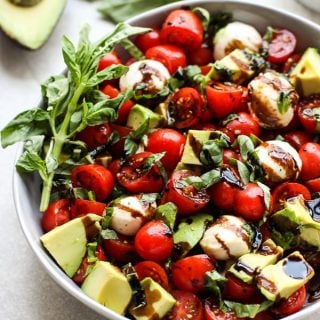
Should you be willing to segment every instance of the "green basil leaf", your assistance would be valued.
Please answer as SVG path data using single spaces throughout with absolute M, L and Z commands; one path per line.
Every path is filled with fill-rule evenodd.
M 106 80 L 118 79 L 119 78 L 128 71 L 128 67 L 127 67 L 123 65 L 112 65 L 108 67 L 99 72 L 94 74 L 90 79 L 87 84 L 88 87 L 92 87 L 96 86 Z
M 97 245 L 98 245 L 97 242 L 89 242 L 87 245 L 87 258 L 89 263 L 92 263 L 97 261 L 98 260 L 95 253 L 96 253 Z
M 286 113 L 291 105 L 292 104 L 291 100 L 291 96 L 292 90 L 281 90 L 277 102 L 277 106 L 279 111 L 282 115 Z
M 160 153 L 156 153 L 149 156 L 144 162 L 142 166 L 142 170 L 148 170 L 150 169 L 157 163 L 162 159 L 166 152 L 162 152 Z
M 244 304 L 236 302 L 225 300 L 224 303 L 228 308 L 232 310 L 236 313 L 237 317 L 242 318 L 248 317 L 251 318 L 255 318 L 256 315 L 261 312 L 269 308 L 274 303 L 271 301 L 265 301 L 261 304 Z
M 18 161 L 17 162 L 16 167 L 19 172 L 23 172 L 25 173 L 29 172 L 38 171 L 40 175 L 43 180 L 46 180 L 48 175 L 45 161 L 35 152 L 31 151 L 32 152 L 26 151 L 20 156 L 20 157 Z
M 62 41 L 62 50 L 64 61 L 68 68 L 69 72 L 70 72 L 72 77 L 76 83 L 79 83 L 81 78 L 81 71 L 79 66 L 77 62 L 76 61 L 76 50 L 72 42 L 65 36 L 63 36 Z
M 250 172 L 247 166 L 242 162 L 238 160 L 234 160 L 236 161 L 237 168 L 242 181 L 245 186 L 250 180 Z
M 42 150 L 43 145 L 45 137 L 46 136 L 41 135 L 39 136 L 35 136 L 31 137 L 25 141 L 24 148 L 24 149 L 28 151 L 32 151 L 38 153 Z
M 145 57 L 143 53 L 132 41 L 128 39 L 125 39 L 121 41 L 120 44 L 132 57 L 139 61 L 145 59 Z
M 101 230 L 100 234 L 104 240 L 114 240 L 118 239 L 118 235 L 117 234 L 114 230 L 110 229 L 106 228 L 108 229 L 105 229 Z
M 136 143 L 134 139 L 130 136 L 128 136 L 125 140 L 124 146 L 124 150 L 126 157 L 127 157 L 136 153 L 139 147 L 138 143 Z
M 116 119 L 117 115 L 115 110 L 111 108 L 106 108 L 103 103 L 98 103 L 88 110 L 88 113 L 86 118 L 86 122 L 88 126 L 93 126 L 101 124 L 108 122 L 112 122 Z
M 270 201 L 271 197 L 270 192 L 270 188 L 264 184 L 258 181 L 256 182 L 259 187 L 263 190 L 264 198 L 264 203 L 267 211 L 271 210 L 270 209 Z
M 221 293 L 223 289 L 224 285 L 227 280 L 226 278 L 217 271 L 213 270 L 205 273 L 205 283 L 204 287 L 209 291 L 212 292 L 215 297 L 218 301 L 220 308 L 221 308 L 223 304 L 222 295 Z
M 155 218 L 163 220 L 170 228 L 172 230 L 174 229 L 177 213 L 177 208 L 175 204 L 171 202 L 168 202 L 164 204 L 159 206 L 158 206 L 155 212 Z
M 105 211 L 105 214 L 102 219 L 101 224 L 102 229 L 107 229 L 110 223 L 114 208 L 112 207 L 107 207 Z
M 246 161 L 247 161 L 250 156 L 255 149 L 254 143 L 252 141 L 248 136 L 244 135 L 239 135 L 237 138 L 237 142 L 239 146 L 240 150 L 240 154 L 243 160 Z

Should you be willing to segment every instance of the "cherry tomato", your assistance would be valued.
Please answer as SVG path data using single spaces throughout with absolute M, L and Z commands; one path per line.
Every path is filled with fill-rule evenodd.
M 50 204 L 49 206 L 43 214 L 41 221 L 42 229 L 46 232 L 50 231 L 56 227 L 61 225 L 71 220 L 70 213 L 70 200 L 68 199 L 60 199 Z
M 160 38 L 160 34 L 159 30 L 155 29 L 152 29 L 150 32 L 143 34 L 138 35 L 135 39 L 135 43 L 138 48 L 143 52 L 145 53 L 149 48 L 160 45 L 161 43 Z
M 173 240 L 172 233 L 169 227 L 161 220 L 153 220 L 148 222 L 143 226 L 138 231 L 135 237 L 134 244 L 136 252 L 144 259 L 159 262 L 165 261 L 171 254 L 173 249 Z
M 232 113 L 238 112 L 243 103 L 242 98 L 243 100 L 243 90 L 242 86 L 230 83 L 213 82 L 211 85 L 206 86 L 206 93 L 208 105 L 213 114 L 215 118 L 219 119 L 223 119 L 228 115 Z
M 200 121 L 203 123 L 207 123 L 211 122 L 214 118 L 214 115 L 211 110 L 207 105 L 208 104 L 204 104 L 201 111 Z M 213 125 L 212 123 L 211 125 Z
M 296 47 L 296 42 L 297 44 L 296 38 L 294 34 L 288 30 L 284 29 L 276 29 L 274 33 L 268 49 L 268 61 L 272 62 L 273 63 L 281 63 L 286 61 L 293 53 Z
M 120 170 L 121 166 L 121 162 L 120 159 L 116 159 L 111 161 L 107 168 L 108 168 L 108 169 L 111 173 L 115 181 L 117 180 L 117 174 Z
M 309 133 L 305 131 L 299 130 L 294 130 L 296 131 L 291 131 L 287 133 L 284 135 L 284 139 L 289 143 L 297 150 L 299 150 L 302 145 L 308 142 L 311 142 L 312 140 L 312 135 Z
M 223 163 L 227 165 L 231 164 L 229 163 L 230 159 L 234 159 L 241 160 L 241 158 L 240 154 L 235 151 L 231 149 L 224 149 L 223 152 Z
M 155 281 L 161 285 L 164 289 L 169 290 L 169 282 L 167 274 L 164 268 L 159 264 L 153 261 L 142 261 L 140 262 L 134 266 L 134 268 L 138 276 L 139 280 L 141 280 L 147 277 L 150 277 Z
M 148 135 L 148 140 L 146 150 L 147 151 L 155 153 L 166 152 L 164 156 L 161 161 L 166 170 L 171 171 L 175 168 L 177 164 L 180 160 L 183 152 L 184 146 L 186 142 L 186 138 L 183 134 L 176 130 L 168 128 L 160 129 L 153 132 Z
M 319 131 L 319 124 L 318 124 L 320 115 L 318 111 L 317 111 L 320 106 L 320 95 L 314 95 L 309 97 L 303 98 L 300 102 L 298 106 L 298 116 L 301 123 L 305 130 L 311 133 L 315 133 Z
M 205 306 L 204 311 L 205 315 L 204 319 L 207 320 L 238 320 L 238 318 L 234 312 L 233 311 L 225 312 L 219 309 L 218 303 L 216 302 L 211 298 L 207 298 L 205 301 Z
M 252 134 L 256 136 L 259 136 L 260 132 L 260 130 L 259 126 L 257 122 L 249 113 L 244 112 L 240 112 L 235 114 L 235 118 L 227 123 L 225 127 L 230 131 L 234 133 L 235 136 L 241 135 L 245 135 L 249 136 Z
M 73 187 L 81 187 L 94 192 L 98 201 L 102 201 L 109 197 L 113 191 L 114 185 L 114 180 L 112 175 L 110 171 L 104 167 L 100 165 L 94 164 L 89 164 L 87 165 L 81 165 L 74 168 L 71 173 L 71 179 Z
M 320 176 L 320 145 L 317 143 L 312 142 L 308 142 L 304 144 L 303 144 L 299 150 L 299 155 L 302 161 L 302 168 L 299 177 L 302 180 L 308 180 L 316 178 Z
M 311 192 L 312 193 L 320 192 L 320 178 L 314 178 L 316 179 L 312 179 L 304 182 L 306 186 Z
M 132 193 L 156 193 L 161 191 L 164 186 L 164 181 L 159 168 L 155 163 L 152 167 L 148 166 L 144 168 L 145 161 L 153 154 L 150 152 L 142 152 L 134 155 L 130 156 L 122 166 L 117 176 L 117 180 L 126 190 Z
M 173 45 L 157 45 L 159 46 L 152 47 L 147 50 L 145 54 L 146 58 L 149 59 L 156 60 L 162 63 L 168 70 L 170 74 L 174 74 L 177 70 L 180 67 L 184 68 L 187 64 L 186 56 L 183 50 L 180 48 Z
M 301 54 L 293 54 L 286 60 L 283 66 L 283 73 L 290 73 L 301 58 Z
M 196 174 L 189 170 L 180 170 L 174 172 L 169 180 L 165 191 L 161 200 L 162 203 L 168 202 L 172 202 L 176 205 L 178 210 L 178 214 L 183 215 L 189 215 L 194 213 L 202 209 L 209 201 L 209 195 L 205 189 L 198 190 L 191 185 L 186 185 L 180 181 L 184 179 L 191 176 L 196 176 Z
M 198 293 L 203 289 L 205 281 L 205 272 L 211 271 L 215 268 L 209 257 L 205 254 L 195 255 L 186 257 L 179 260 L 174 263 L 171 268 L 172 274 L 172 279 L 173 283 L 178 289 L 194 293 Z
M 256 222 L 260 220 L 264 216 L 266 209 L 264 202 L 264 193 L 262 189 L 258 185 L 254 183 L 248 183 L 243 190 L 239 189 L 235 192 L 234 203 L 234 212 L 238 215 L 247 220 Z
M 160 38 L 163 43 L 168 43 L 176 45 L 190 51 L 200 47 L 203 41 L 203 27 L 200 18 L 196 14 L 189 10 L 178 9 L 171 12 L 167 17 L 164 22 L 160 31 Z
M 297 196 L 301 194 L 304 198 L 305 200 L 309 200 L 311 199 L 311 195 L 308 189 L 303 185 L 299 183 L 290 182 L 286 182 L 279 185 L 272 191 L 271 195 L 270 212 L 274 213 L 283 208 L 285 201 L 290 198 L 293 197 Z
M 201 116 L 201 111 L 204 104 L 204 99 L 196 89 L 189 87 L 184 87 L 175 92 L 171 99 L 169 103 L 169 113 L 171 118 L 175 120 L 173 126 L 179 129 L 183 129 L 190 128 L 198 124 Z
M 111 134 L 111 129 L 108 123 L 104 123 L 104 124 L 93 126 L 89 126 L 87 127 L 76 135 L 76 140 L 79 140 L 84 142 L 89 150 L 92 150 L 98 147 L 107 143 L 109 138 Z
M 106 203 L 96 202 L 98 201 L 80 199 L 76 199 L 72 202 L 71 209 L 71 218 L 73 219 L 77 217 L 80 217 L 89 213 L 93 213 L 102 216 L 106 207 Z
M 98 71 L 100 71 L 110 66 L 116 64 L 114 65 L 120 64 L 122 63 L 120 59 L 115 51 L 108 53 L 100 59 L 98 66 Z
M 202 44 L 201 47 L 198 48 L 189 52 L 187 59 L 188 60 L 188 64 L 202 66 L 204 66 L 210 63 L 213 59 L 212 49 L 209 48 L 206 44 Z
M 190 292 L 183 291 L 177 290 L 173 290 L 172 294 L 176 300 L 176 303 L 171 311 L 165 316 L 164 320 L 203 320 L 203 309 L 201 301 L 196 295 Z
M 131 133 L 132 129 L 131 129 L 127 127 L 115 124 L 110 124 L 110 126 L 112 129 L 112 131 L 118 134 L 120 139 L 119 140 L 119 141 L 112 145 L 109 150 L 113 158 L 120 158 L 122 157 L 124 153 L 124 149 L 125 141 L 128 135 Z

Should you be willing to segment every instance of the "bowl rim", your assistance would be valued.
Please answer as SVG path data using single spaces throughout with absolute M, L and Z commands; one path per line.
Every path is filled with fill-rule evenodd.
M 12 178 L 12 185 L 14 204 L 19 223 L 27 242 L 45 270 L 49 275 L 58 285 L 72 296 L 89 308 L 107 319 L 120 320 L 128 320 L 128 318 L 115 312 L 100 304 L 84 294 L 79 287 L 78 288 L 67 275 L 62 271 L 45 251 L 41 245 L 40 240 L 34 241 L 33 237 L 30 230 L 27 226 L 28 224 L 23 213 L 24 212 L 20 198 L 20 190 L 19 186 L 23 183 L 23 178 L 14 167 Z M 218 5 L 224 4 L 237 6 L 242 5 L 247 7 L 258 8 L 261 10 L 266 10 L 277 13 L 298 21 L 314 29 L 320 33 L 320 25 L 306 18 L 294 13 L 281 8 L 276 8 L 268 4 L 264 4 L 251 0 L 185 0 L 172 3 L 153 9 L 126 20 L 127 24 L 136 24 L 138 20 L 144 19 L 152 16 L 156 14 L 162 14 L 175 8 L 187 6 L 191 7 L 205 5 L 211 3 L 215 3 Z M 281 319 L 286 320 L 293 320 L 310 315 L 316 311 L 320 311 L 320 299 L 298 312 Z M 19 143 L 17 147 L 14 162 L 16 164 L 19 157 L 23 151 L 23 143 Z

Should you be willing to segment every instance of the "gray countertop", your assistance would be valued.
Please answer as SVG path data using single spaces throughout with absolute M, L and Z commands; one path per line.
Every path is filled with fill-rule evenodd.
M 12 191 L 12 176 L 16 147 L 11 147 L 4 150 L 0 149 L 0 265 L 0 281 L 1 285 L 0 296 L 0 319 L 13 320 L 19 319 L 28 320 L 85 320 L 93 320 L 101 317 L 76 300 L 59 287 L 49 276 L 40 264 L 28 245 L 21 230 L 14 207 Z M 0 33 L 0 129 L 18 113 L 37 104 L 40 94 L 40 84 L 51 75 L 60 73 L 64 68 L 61 52 L 60 40 L 63 34 L 67 35 L 71 40 L 77 41 L 80 26 L 87 21 L 92 27 L 92 39 L 97 39 L 111 29 L 112 25 L 104 20 L 96 10 L 97 4 L 82 0 L 69 0 L 66 8 L 57 27 L 47 43 L 40 50 L 33 52 L 25 50 L 7 39 L 4 35 Z M 286 9 L 309 18 L 320 23 L 320 15 L 310 11 L 294 0 L 260 0 L 260 3 L 265 3 Z M 320 318 L 320 312 L 308 318 L 308 320 Z

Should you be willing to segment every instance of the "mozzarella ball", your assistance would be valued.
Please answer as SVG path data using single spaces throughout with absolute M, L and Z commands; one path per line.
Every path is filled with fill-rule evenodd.
M 127 73 L 121 76 L 119 84 L 122 92 L 129 90 L 136 90 L 136 92 L 143 94 L 155 94 L 161 91 L 165 86 L 170 76 L 169 72 L 165 66 L 159 61 L 151 60 L 146 59 L 146 60 L 137 61 L 130 65 Z
M 215 60 L 220 60 L 231 52 L 235 49 L 243 49 L 247 48 L 255 52 L 258 52 L 262 45 L 262 37 L 256 29 L 250 25 L 240 22 L 234 22 L 227 24 L 227 26 L 218 31 L 214 39 L 214 51 L 213 55 Z
M 244 219 L 237 217 L 228 215 L 224 215 L 219 218 L 206 230 L 200 243 L 203 250 L 207 255 L 215 259 L 220 260 L 227 260 L 231 258 L 236 258 L 250 252 L 251 248 L 251 240 L 250 235 L 244 225 L 247 224 Z
M 286 127 L 294 117 L 294 109 L 298 101 L 298 94 L 288 80 L 282 75 L 274 71 L 268 71 L 262 74 L 261 74 L 251 81 L 248 85 L 250 96 L 249 110 L 251 114 L 258 122 L 260 126 L 266 129 L 277 129 Z
M 137 232 L 145 222 L 151 219 L 156 208 L 156 202 L 147 202 L 141 200 L 141 195 L 135 195 L 133 196 L 128 196 L 121 199 L 114 205 L 111 219 L 110 223 L 110 227 L 122 235 L 131 236 L 135 235 Z
M 289 143 L 283 141 L 273 140 L 261 143 L 255 150 L 257 157 L 258 157 L 258 161 L 264 172 L 266 182 L 273 184 L 274 183 L 279 183 L 290 180 L 296 180 L 301 170 L 302 164 L 301 158 L 298 153 Z

